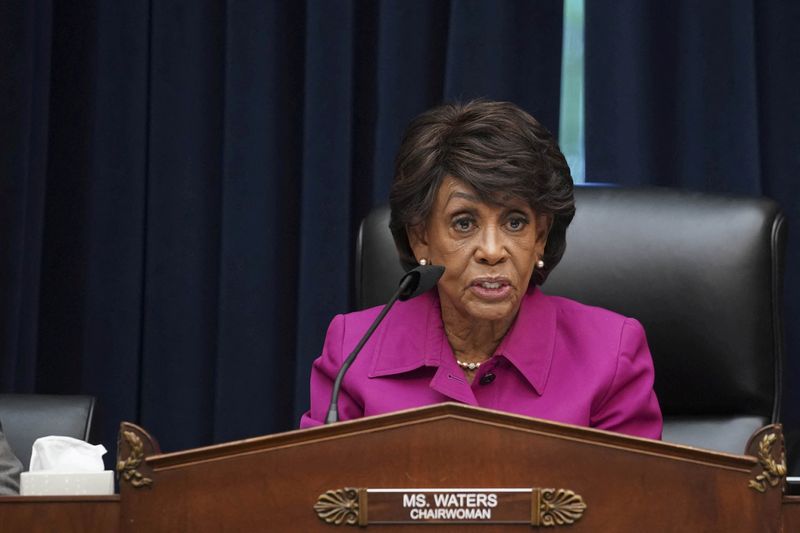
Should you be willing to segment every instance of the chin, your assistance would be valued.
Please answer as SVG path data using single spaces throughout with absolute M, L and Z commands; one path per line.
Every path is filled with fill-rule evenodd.
M 506 303 L 501 303 L 485 304 L 469 306 L 468 309 L 469 314 L 473 319 L 489 321 L 495 321 L 514 318 L 518 310 L 518 306 L 514 305 L 510 302 Z

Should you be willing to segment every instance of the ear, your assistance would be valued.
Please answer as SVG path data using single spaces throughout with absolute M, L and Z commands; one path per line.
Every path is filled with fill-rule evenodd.
M 553 220 L 553 216 L 548 214 L 536 214 L 536 250 L 539 257 L 543 255 Z
M 429 258 L 429 249 L 426 229 L 424 224 L 420 223 L 413 226 L 406 226 L 406 231 L 409 243 L 416 259 L 425 258 Z

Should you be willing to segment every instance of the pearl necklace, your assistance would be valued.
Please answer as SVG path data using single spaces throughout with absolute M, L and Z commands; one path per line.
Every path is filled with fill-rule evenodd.
M 463 362 L 457 359 L 456 360 L 457 364 L 462 368 L 472 371 L 477 369 L 481 366 L 482 362 Z

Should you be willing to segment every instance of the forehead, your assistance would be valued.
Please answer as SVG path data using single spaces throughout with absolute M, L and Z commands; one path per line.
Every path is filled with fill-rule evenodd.
M 511 206 L 519 208 L 530 207 L 524 198 L 501 191 L 500 191 L 488 197 L 482 195 L 471 186 L 465 182 L 457 178 L 450 176 L 446 176 L 439 188 L 437 192 L 436 202 L 441 208 L 452 202 L 459 201 L 463 201 L 482 204 L 496 207 Z

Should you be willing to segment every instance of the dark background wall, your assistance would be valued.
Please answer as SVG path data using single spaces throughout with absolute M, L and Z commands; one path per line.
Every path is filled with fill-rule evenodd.
M 516 101 L 557 134 L 561 66 L 562 2 L 414 1 L 260 2 L 233 1 L 59 2 L 19 0 L 0 4 L 0 142 L 0 392 L 92 393 L 99 397 L 98 438 L 112 449 L 119 420 L 138 421 L 171 450 L 290 429 L 307 405 L 307 375 L 332 315 L 351 309 L 353 240 L 357 223 L 372 206 L 386 202 L 394 154 L 404 125 L 416 114 L 444 100 L 483 97 Z M 774 196 L 783 205 L 793 229 L 800 214 L 797 191 L 800 101 L 797 28 L 800 8 L 789 2 L 630 2 L 586 2 L 586 170 L 588 181 L 649 183 Z M 786 295 L 789 356 L 800 346 L 800 310 L 795 302 L 799 245 L 791 235 Z M 794 357 L 790 375 L 800 376 Z

